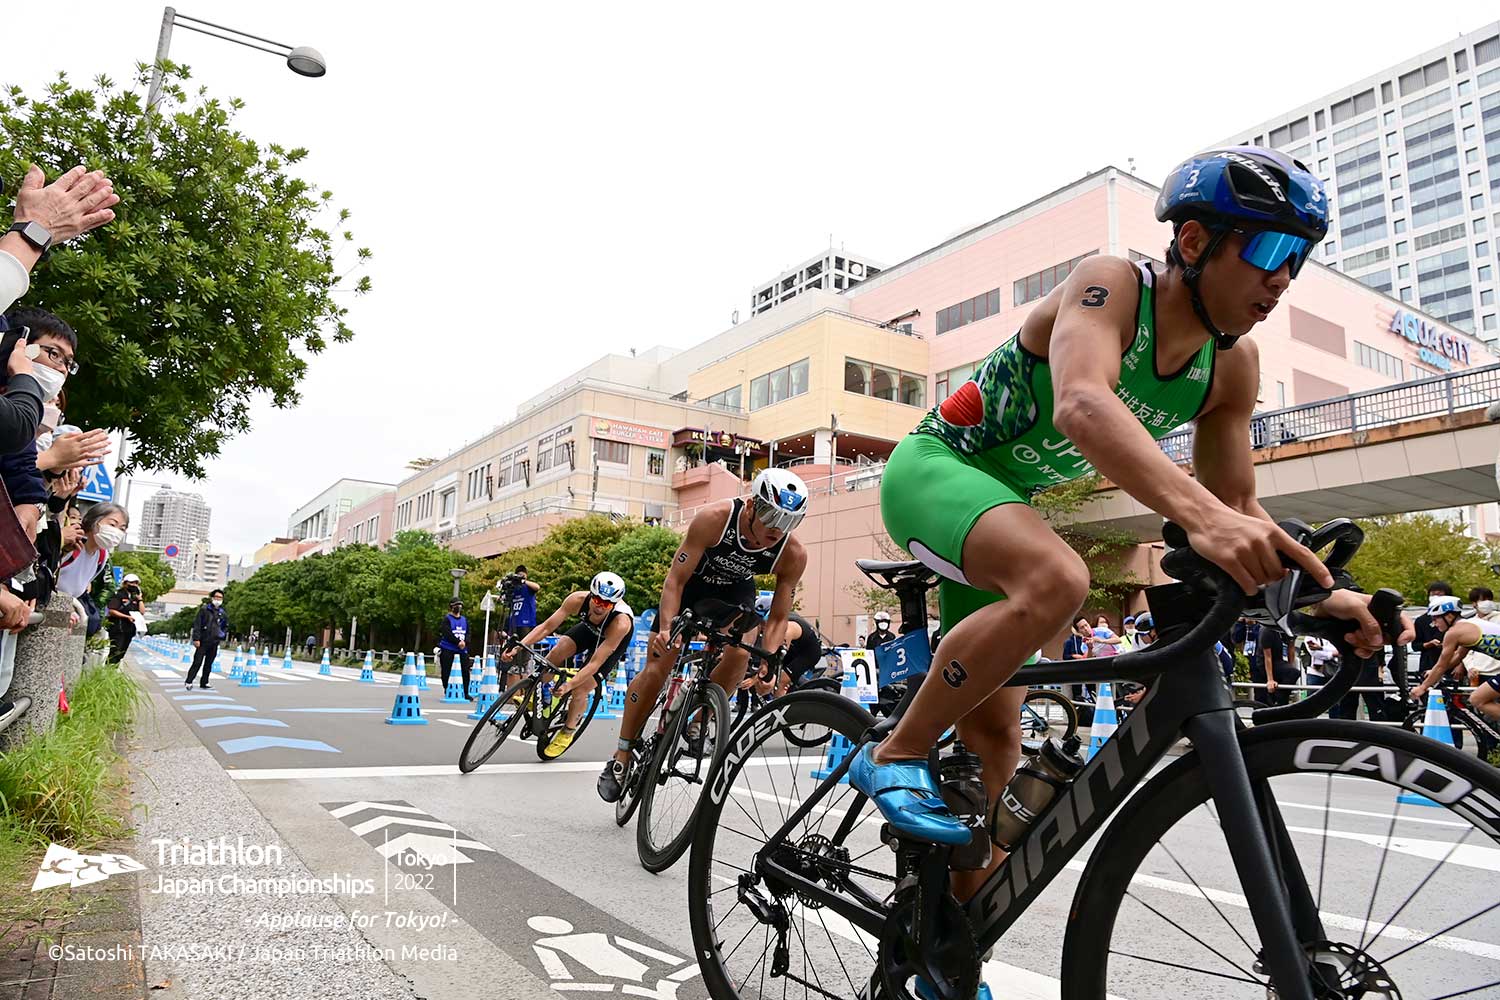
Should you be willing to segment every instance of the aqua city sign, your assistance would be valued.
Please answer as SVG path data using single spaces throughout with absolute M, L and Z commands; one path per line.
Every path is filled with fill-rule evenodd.
M 1464 338 L 1445 331 L 1435 324 L 1405 310 L 1397 310 L 1394 314 L 1388 331 L 1402 336 L 1410 342 L 1419 346 L 1419 355 L 1422 362 L 1444 371 L 1451 370 L 1454 360 L 1466 365 L 1470 364 L 1469 344 Z

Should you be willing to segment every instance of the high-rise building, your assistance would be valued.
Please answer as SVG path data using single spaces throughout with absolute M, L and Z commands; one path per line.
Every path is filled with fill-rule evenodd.
M 212 552 L 207 541 L 194 544 L 187 579 L 203 582 L 219 588 L 228 583 L 229 557 L 227 553 Z
M 140 534 L 140 548 L 163 553 L 162 557 L 173 569 L 178 578 L 185 580 L 193 576 L 195 551 L 208 546 L 211 511 L 200 494 L 163 489 L 148 497 L 143 506 Z M 166 549 L 175 544 L 175 556 L 166 556 Z
M 1232 136 L 1224 144 L 1259 144 L 1281 149 L 1306 163 L 1327 185 L 1333 224 L 1317 259 L 1397 299 L 1492 343 L 1500 334 L 1494 243 L 1500 215 L 1500 22 L 1495 22 Z
M 883 269 L 868 259 L 830 248 L 825 252 L 789 269 L 770 281 L 753 289 L 751 295 L 751 315 L 759 314 L 808 291 L 818 289 L 837 292 L 842 292 L 879 273 Z

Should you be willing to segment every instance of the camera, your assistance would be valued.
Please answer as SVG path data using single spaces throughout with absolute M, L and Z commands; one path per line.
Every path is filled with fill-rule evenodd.
M 500 589 L 508 591 L 513 590 L 522 585 L 523 579 L 519 574 L 511 573 L 502 578 L 499 584 Z

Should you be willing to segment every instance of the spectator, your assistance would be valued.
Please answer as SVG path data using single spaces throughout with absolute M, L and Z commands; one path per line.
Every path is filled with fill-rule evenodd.
M 1329 710 L 1329 717 L 1334 719 L 1357 720 L 1359 699 L 1363 697 L 1368 718 L 1373 721 L 1382 719 L 1385 712 L 1385 698 L 1380 690 L 1356 691 L 1349 693 Z M 1357 661 L 1358 671 L 1354 688 L 1377 688 L 1382 684 L 1381 665 L 1384 651 L 1377 651 L 1374 655 Z
M 1094 657 L 1105 657 L 1117 655 L 1120 651 L 1122 640 L 1112 629 L 1106 615 L 1099 615 L 1095 628 L 1091 631 L 1095 641 L 1092 648 Z
M 86 634 L 92 636 L 100 629 L 102 615 L 92 592 L 93 583 L 102 574 L 111 553 L 124 542 L 129 521 L 128 514 L 122 506 L 112 503 L 96 503 L 83 515 L 75 519 L 71 512 L 62 532 L 62 557 L 57 579 L 57 587 L 78 601 L 78 611 L 87 621 Z
M 228 634 L 228 619 L 223 609 L 224 591 L 215 588 L 203 603 L 196 616 L 192 628 L 191 637 L 195 652 L 186 681 L 186 688 L 190 690 L 201 666 L 201 676 L 200 689 L 210 689 L 210 675 L 220 644 Z
M 107 662 L 117 665 L 123 658 L 137 632 L 137 622 L 143 619 L 142 612 L 143 606 L 139 578 L 136 574 L 128 573 L 124 577 L 120 590 L 112 597 L 107 606 L 108 625 L 111 647 Z
M 1283 685 L 1295 685 L 1301 675 L 1289 661 L 1288 650 L 1289 641 L 1287 635 L 1274 626 L 1264 624 L 1259 631 L 1256 644 L 1257 656 L 1251 662 L 1251 681 L 1258 686 L 1252 689 L 1252 699 L 1272 707 L 1288 704 L 1291 698 L 1291 690 Z
M 315 634 L 309 634 L 305 640 L 305 647 L 309 658 L 314 657 L 317 641 Z
M 1306 670 L 1306 684 L 1311 687 L 1319 687 L 1325 684 L 1333 668 L 1333 663 L 1336 657 L 1335 647 L 1329 641 L 1313 636 L 1305 637 L 1304 644 L 1308 658 Z
M 464 698 L 469 700 L 470 675 L 473 657 L 467 646 L 468 623 L 463 614 L 463 602 L 455 598 L 450 604 L 448 613 L 445 617 L 440 631 L 439 644 L 439 654 L 442 687 L 446 690 L 456 654 L 460 659 Z
M 115 217 L 111 207 L 119 202 L 108 179 L 100 171 L 88 172 L 80 164 L 49 185 L 41 168 L 34 165 L 29 168 L 16 194 L 12 227 L 0 237 L 0 313 L 5 311 L 29 289 L 29 273 L 47 249 L 107 223 Z
M 888 613 L 882 611 L 876 613 L 874 617 L 875 630 L 865 639 L 864 648 L 872 650 L 888 642 L 894 641 L 897 637 L 891 629 L 891 619 Z
M 1137 650 L 1144 650 L 1156 641 L 1158 636 L 1154 626 L 1154 617 L 1147 612 L 1135 617 Z M 1120 682 L 1120 699 L 1132 707 L 1138 704 L 1145 695 L 1147 690 L 1145 686 L 1128 682 Z
M 1239 617 L 1233 627 L 1230 635 L 1233 652 L 1239 653 L 1244 651 L 1248 631 L 1251 626 L 1247 618 Z
M 1410 647 L 1412 652 L 1419 655 L 1419 676 L 1425 676 L 1437 662 L 1441 654 L 1442 636 L 1433 624 L 1430 613 L 1424 613 L 1416 619 L 1414 626 L 1415 634 Z M 1446 581 L 1434 580 L 1427 586 L 1427 598 L 1430 605 L 1434 598 L 1444 596 L 1453 596 L 1453 589 Z
M 1093 631 L 1086 618 L 1080 616 L 1075 622 L 1071 633 L 1064 643 L 1062 657 L 1065 662 L 1090 658 L 1093 654 Z M 1091 703 L 1093 699 L 1091 685 L 1083 684 L 1074 684 L 1069 686 L 1069 696 L 1076 702 Z
M 1138 627 L 1138 616 L 1131 615 L 1124 618 L 1123 623 L 1123 634 L 1120 645 L 1120 652 L 1133 652 L 1144 648 L 1147 643 Z

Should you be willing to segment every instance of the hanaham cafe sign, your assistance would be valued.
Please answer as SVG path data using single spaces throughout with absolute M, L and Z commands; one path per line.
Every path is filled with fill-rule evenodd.
M 595 419 L 592 423 L 591 436 L 595 438 L 664 449 L 668 447 L 669 432 L 665 429 L 606 419 Z

